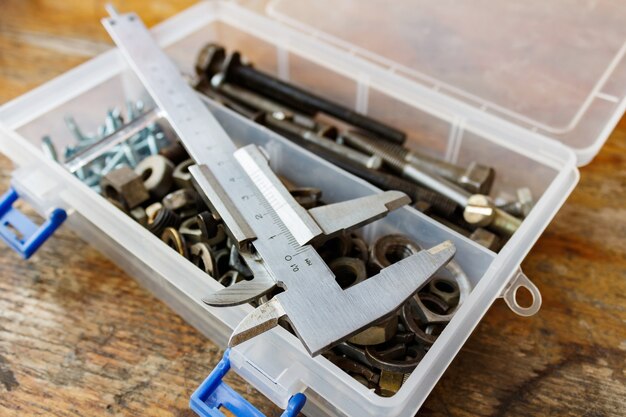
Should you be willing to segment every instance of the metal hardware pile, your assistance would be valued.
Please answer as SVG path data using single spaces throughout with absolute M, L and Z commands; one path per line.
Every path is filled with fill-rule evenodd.
M 166 138 L 158 124 L 151 124 L 82 168 L 77 174 L 85 183 L 97 190 L 110 202 L 161 239 L 167 245 L 226 287 L 254 276 L 227 235 L 224 224 L 215 217 L 195 189 L 188 168 L 194 164 L 180 143 Z M 443 272 L 392 316 L 355 335 L 322 354 L 358 381 L 382 396 L 393 395 L 423 357 L 471 289 L 468 279 L 455 262 L 451 261 Z M 420 251 L 420 247 L 408 237 L 401 235 L 388 235 L 378 238 L 370 245 L 356 232 L 348 232 L 316 243 L 316 249 L 332 271 L 340 288 L 346 289 L 367 279 L 389 265 Z M 77 137 L 87 138 L 78 144 L 88 146 L 124 127 L 124 120 L 117 108 L 107 113 L 105 123 L 97 135 L 85 136 L 72 118 L 66 119 L 69 130 Z M 316 188 L 296 186 L 283 177 L 283 182 L 299 204 L 308 209 L 323 205 L 323 191 Z M 129 104 L 128 124 L 142 116 L 141 104 Z M 43 149 L 51 156 L 57 152 L 48 136 L 42 140 Z M 269 301 L 280 289 L 251 302 L 256 305 Z M 68 158 L 81 149 L 70 148 L 64 151 Z M 285 321 L 281 325 L 290 330 L 289 323 Z
M 491 250 L 498 251 L 519 226 L 532 207 L 533 201 L 529 188 L 517 190 L 518 197 L 493 199 L 489 197 L 495 177 L 494 169 L 474 161 L 464 168 L 403 147 L 406 134 L 397 129 L 262 72 L 244 61 L 238 51 L 228 54 L 222 46 L 210 43 L 199 52 L 196 63 L 197 78 L 194 82 L 197 91 L 252 120 L 269 128 L 348 171 L 385 190 L 399 190 L 410 196 L 417 209 Z M 337 120 L 336 125 L 328 124 L 328 116 Z M 318 115 L 326 115 L 323 121 Z
M 498 250 L 532 208 L 532 197 L 527 189 L 517 190 L 518 197 L 496 206 L 488 196 L 495 177 L 494 169 L 475 162 L 466 167 L 457 166 L 404 147 L 405 134 L 394 128 L 269 76 L 243 63 L 238 52 L 227 56 L 223 47 L 211 44 L 202 49 L 197 61 L 198 78 L 193 84 L 200 93 L 279 133 L 292 141 L 381 188 L 401 191 L 410 196 L 416 208 L 492 250 Z M 194 163 L 178 140 L 169 140 L 159 125 L 157 112 L 145 112 L 141 102 L 129 104 L 126 121 L 117 108 L 108 112 L 104 123 L 95 135 L 85 135 L 71 117 L 65 119 L 78 144 L 64 149 L 64 164 L 78 177 L 188 260 L 226 287 L 255 278 L 238 246 L 230 237 L 218 213 L 213 213 L 196 189 L 189 169 Z M 426 354 L 471 290 L 470 281 L 455 261 L 451 262 L 397 311 L 322 353 L 329 360 L 362 384 L 382 396 L 394 395 Z M 355 231 L 337 234 L 314 242 L 315 249 L 334 274 L 337 284 L 345 290 L 374 276 L 385 268 L 422 250 L 416 242 L 401 234 L 381 236 L 369 243 Z M 323 205 L 323 190 L 297 186 L 282 178 L 283 183 L 299 205 L 308 210 Z M 266 303 L 283 290 L 277 288 L 250 301 L 254 306 Z M 57 161 L 57 152 L 49 136 L 42 139 L 43 151 Z M 337 119 L 336 127 L 316 117 L 322 113 Z M 113 143 L 104 152 L 97 151 L 100 142 Z M 281 325 L 293 332 L 288 321 L 282 320 Z

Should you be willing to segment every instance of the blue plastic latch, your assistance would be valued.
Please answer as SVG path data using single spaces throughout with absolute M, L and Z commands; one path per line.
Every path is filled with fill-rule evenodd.
M 222 359 L 207 378 L 192 395 L 190 399 L 190 408 L 202 417 L 224 417 L 224 414 L 218 409 L 222 406 L 233 414 L 238 417 L 265 417 L 260 411 L 238 394 L 230 387 L 221 380 L 230 369 L 230 349 L 227 348 Z M 302 409 L 306 401 L 305 395 L 301 393 L 297 393 L 290 398 L 286 409 L 281 415 L 281 417 L 295 417 Z
M 12 186 L 5 194 L 0 197 L 0 237 L 13 249 L 21 255 L 24 259 L 28 259 L 54 232 L 64 221 L 67 217 L 66 212 L 62 209 L 54 209 L 47 220 L 39 226 L 34 223 L 26 216 L 12 206 L 19 196 L 15 189 Z

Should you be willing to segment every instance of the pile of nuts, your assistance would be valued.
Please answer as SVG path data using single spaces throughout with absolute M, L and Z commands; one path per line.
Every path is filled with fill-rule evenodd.
M 390 396 L 396 393 L 427 352 L 471 290 L 471 284 L 456 262 L 452 261 L 429 284 L 402 306 L 400 310 L 322 354 L 358 381 L 382 396 Z M 339 284 L 345 289 L 376 274 L 381 269 L 421 250 L 418 244 L 406 236 L 398 234 L 386 235 L 376 239 L 370 247 L 356 234 L 334 238 L 320 247 L 320 252 L 334 273 Z M 324 250 L 327 245 L 334 248 L 342 248 L 341 252 Z

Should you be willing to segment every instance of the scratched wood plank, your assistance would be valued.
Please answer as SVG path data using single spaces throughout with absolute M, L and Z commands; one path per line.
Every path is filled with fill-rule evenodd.
M 420 416 L 620 416 L 626 414 L 626 207 L 626 120 L 622 120 L 596 160 L 582 170 L 581 182 L 523 264 L 524 270 L 538 285 L 545 299 L 540 314 L 530 319 L 515 317 L 501 301 L 492 307 L 427 400 Z M 14 416 L 126 415 L 191 416 L 187 398 L 218 361 L 222 352 L 88 245 L 64 228 L 27 263 L 5 247 L 0 254 L 0 415 Z M 3 0 L 0 18 L 0 103 L 23 93 L 110 47 L 110 41 L 99 25 L 104 1 L 43 1 Z M 180 0 L 144 2 L 125 1 L 120 9 L 137 11 L 150 26 L 194 3 Z M 274 416 L 279 410 L 236 376 L 227 380 L 264 412 Z M 7 188 L 12 164 L 0 156 L 0 188 Z

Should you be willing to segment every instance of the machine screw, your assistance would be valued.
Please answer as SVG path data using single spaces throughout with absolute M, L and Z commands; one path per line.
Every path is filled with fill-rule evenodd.
M 470 224 L 482 227 L 486 227 L 504 236 L 510 236 L 521 226 L 521 220 L 496 207 L 487 196 L 477 194 L 469 197 L 468 201 L 463 214 L 464 219 Z
M 47 135 L 42 138 L 42 150 L 44 153 L 48 158 L 58 162 L 58 156 L 56 148 L 50 137 L 50 136 Z

